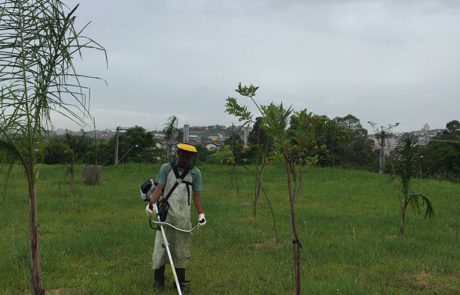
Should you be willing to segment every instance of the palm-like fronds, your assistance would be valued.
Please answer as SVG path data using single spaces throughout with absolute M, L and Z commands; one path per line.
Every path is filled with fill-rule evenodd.
M 55 111 L 80 124 L 84 123 L 85 117 L 89 116 L 89 89 L 80 83 L 81 79 L 91 77 L 77 73 L 73 62 L 76 54 L 81 55 L 82 49 L 95 49 L 105 51 L 100 45 L 83 35 L 83 30 L 76 30 L 74 26 L 76 6 L 69 11 L 60 0 L 0 0 L 0 162 L 9 165 L 6 178 L 10 175 L 14 161 L 19 161 L 24 168 L 29 187 L 30 213 L 31 281 L 34 294 L 45 294 L 41 280 L 39 237 L 37 210 L 36 185 L 38 174 L 35 170 L 36 150 L 43 150 L 43 137 L 50 122 L 50 114 Z
M 178 119 L 176 116 L 172 116 L 170 117 L 169 117 L 164 129 L 166 139 L 167 139 L 168 142 L 174 135 L 178 130 Z
M 420 208 L 425 207 L 425 217 L 430 217 L 434 216 L 434 210 L 431 201 L 426 197 L 420 193 L 410 192 L 410 187 L 411 181 L 415 174 L 415 161 L 417 153 L 417 140 L 413 135 L 405 133 L 400 139 L 396 151 L 399 157 L 397 168 L 396 172 L 397 172 L 401 179 L 402 193 L 404 200 L 401 206 L 401 216 L 400 235 L 403 235 L 405 230 L 405 221 L 408 204 L 420 211 Z
M 396 150 L 399 156 L 399 159 L 397 168 L 397 172 L 400 176 L 403 189 L 403 194 L 407 195 L 409 191 L 410 182 L 413 177 L 415 173 L 415 162 L 417 141 L 416 137 L 405 132 L 398 142 L 398 146 Z
M 10 132 L 22 134 L 32 132 L 35 136 L 49 124 L 51 111 L 55 111 L 80 124 L 84 122 L 84 118 L 89 115 L 89 92 L 87 87 L 81 85 L 80 79 L 88 76 L 76 73 L 73 62 L 75 54 L 81 55 L 82 49 L 92 48 L 104 51 L 102 47 L 92 40 L 82 35 L 83 30 L 77 31 L 74 26 L 75 18 L 74 14 L 78 5 L 67 13 L 63 4 L 60 0 L 6 0 L 0 2 L 0 94 L 1 108 L 0 133 Z M 27 126 L 27 130 L 20 130 L 23 126 Z
M 425 208 L 425 212 L 424 214 L 425 218 L 430 218 L 434 216 L 434 210 L 431 202 L 428 198 L 423 195 L 419 193 L 410 193 L 408 197 L 408 202 L 411 206 L 419 211 L 420 211 L 420 209 L 424 207 Z
M 266 133 L 274 139 L 274 143 L 279 147 L 283 146 L 288 140 L 286 135 L 287 131 L 286 130 L 289 122 L 289 118 L 293 112 L 292 106 L 287 109 L 284 108 L 282 104 L 278 105 L 272 103 L 267 106 L 260 106 L 263 112 L 262 127 Z

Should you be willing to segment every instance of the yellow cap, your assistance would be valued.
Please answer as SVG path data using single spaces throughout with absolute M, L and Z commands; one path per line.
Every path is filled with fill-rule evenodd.
M 178 144 L 177 147 L 178 148 L 185 151 L 196 153 L 197 151 L 195 147 L 191 145 L 187 144 Z

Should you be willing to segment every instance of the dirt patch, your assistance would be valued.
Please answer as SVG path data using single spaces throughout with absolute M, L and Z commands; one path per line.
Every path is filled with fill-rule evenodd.
M 92 295 L 94 294 L 90 292 L 86 292 L 80 287 L 76 288 L 67 288 L 50 290 L 46 290 L 45 294 L 46 293 L 48 295 Z M 28 291 L 22 291 L 17 295 L 29 295 L 32 294 Z
M 46 293 L 48 295 L 91 295 L 94 294 L 90 292 L 86 292 L 81 288 L 65 288 L 63 289 L 47 290 Z
M 433 276 L 429 273 L 425 272 L 422 272 L 414 277 L 414 285 L 418 287 L 420 289 L 425 289 L 431 286 L 431 282 L 433 280 Z
M 276 242 L 276 240 L 272 239 L 274 240 L 262 241 L 258 241 L 255 243 L 253 245 L 256 250 L 263 250 L 267 248 L 267 247 L 274 248 L 278 248 L 280 247 L 280 243 Z
M 251 217 L 247 217 L 245 220 L 247 224 L 254 224 L 255 222 L 255 218 Z
M 257 241 L 254 245 L 255 248 L 259 250 L 262 250 L 266 248 L 268 246 L 264 243 L 258 242 Z
M 445 275 L 435 274 L 427 272 L 421 272 L 421 273 L 408 276 L 406 280 L 407 284 L 413 289 L 421 291 L 424 290 L 431 290 L 435 294 L 460 294 L 457 284 L 460 278 L 460 274 L 449 274 Z

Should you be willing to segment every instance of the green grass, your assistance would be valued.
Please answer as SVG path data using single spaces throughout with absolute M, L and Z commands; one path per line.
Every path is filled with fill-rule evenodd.
M 415 180 L 413 190 L 421 192 L 432 200 L 436 215 L 433 220 L 425 220 L 411 209 L 408 213 L 405 237 L 397 237 L 399 226 L 399 204 L 395 188 L 388 177 L 362 171 L 322 168 L 314 168 L 304 172 L 302 192 L 295 206 L 298 232 L 303 246 L 301 257 L 302 294 L 460 294 L 460 244 L 458 237 L 460 222 L 460 184 L 428 180 Z M 156 174 L 160 165 L 141 165 L 129 164 L 103 168 L 102 184 L 98 186 L 86 186 L 78 182 L 72 191 L 63 166 L 41 166 L 38 190 L 39 220 L 41 233 L 42 267 L 44 286 L 52 294 L 152 294 L 153 272 L 150 265 L 155 233 L 149 228 L 144 210 L 145 205 L 138 193 L 141 181 Z M 191 258 L 187 272 L 192 294 L 293 294 L 293 269 L 290 222 L 285 169 L 275 166 L 268 167 L 264 179 L 264 186 L 271 200 L 277 221 L 280 243 L 275 242 L 270 212 L 265 198 L 261 196 L 257 217 L 252 219 L 252 203 L 254 187 L 253 171 L 238 168 L 240 195 L 232 185 L 229 166 L 200 166 L 204 179 L 203 203 L 208 221 L 206 227 L 194 233 Z M 17 169 L 10 183 L 5 200 L 0 200 L 0 294 L 25 294 L 29 291 L 28 197 L 22 171 Z M 171 272 L 167 269 L 167 287 L 173 284 Z M 193 208 L 193 224 L 198 215 Z M 171 289 L 163 294 L 177 294 Z

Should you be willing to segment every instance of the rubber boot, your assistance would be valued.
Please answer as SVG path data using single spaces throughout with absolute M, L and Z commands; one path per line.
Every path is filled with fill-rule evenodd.
M 189 288 L 187 287 L 185 283 L 186 283 L 185 278 L 185 269 L 181 268 L 175 268 L 179 283 L 182 293 L 187 293 L 189 292 Z M 177 289 L 176 286 L 175 281 L 172 288 Z
M 165 279 L 164 278 L 165 266 L 163 266 L 158 269 L 155 270 L 155 275 L 154 273 L 155 279 L 155 281 L 153 285 L 153 289 L 156 291 L 160 291 L 164 290 L 164 283 Z

